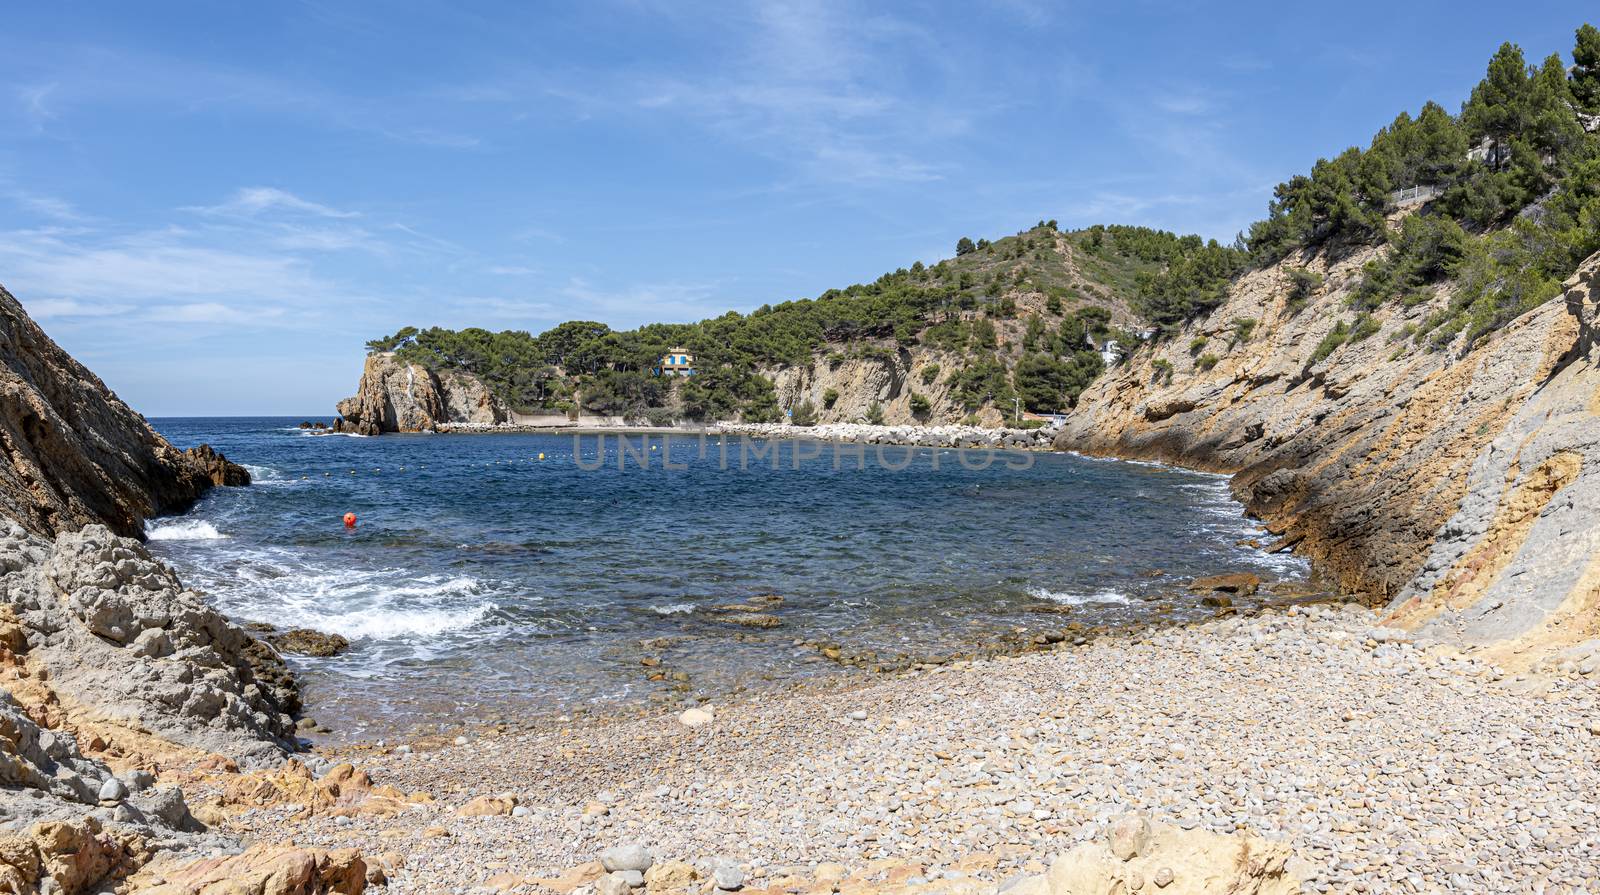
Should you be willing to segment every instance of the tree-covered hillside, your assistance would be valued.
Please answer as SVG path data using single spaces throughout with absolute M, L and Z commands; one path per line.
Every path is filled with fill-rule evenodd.
M 1430 101 L 1414 116 L 1403 111 L 1364 148 L 1350 147 L 1275 188 L 1267 214 L 1231 245 L 1139 227 L 1097 226 L 1067 234 L 1050 221 L 999 240 L 961 238 L 954 258 L 927 267 L 919 262 L 863 284 L 703 321 L 615 331 L 598 322 L 572 321 L 537 336 L 521 331 L 407 329 L 367 345 L 422 364 L 472 371 L 514 409 L 571 408 L 657 418 L 774 420 L 781 411 L 763 371 L 844 356 L 892 358 L 897 352 L 933 348 L 955 357 L 937 372 L 964 410 L 1012 406 L 1016 396 L 1031 410 L 1067 408 L 1102 369 L 1088 342 L 1114 337 L 1127 346 L 1138 329 L 1160 338 L 1221 304 L 1233 279 L 1253 268 L 1378 245 L 1388 249 L 1365 270 L 1346 337 L 1365 332 L 1362 314 L 1391 301 L 1420 302 L 1441 282 L 1450 282 L 1452 301 L 1413 332 L 1417 345 L 1443 349 L 1465 331 L 1468 344 L 1558 293 L 1561 281 L 1600 244 L 1600 31 L 1586 24 L 1578 32 L 1570 69 L 1558 53 L 1531 67 L 1517 46 L 1503 45 L 1457 115 Z M 695 353 L 697 376 L 680 380 L 654 375 L 660 356 L 675 346 Z M 1316 273 L 1291 267 L 1292 301 L 1318 289 Z
M 1065 234 L 1051 221 L 996 241 L 963 239 L 954 258 L 929 266 L 919 263 L 844 289 L 689 324 L 655 324 L 618 332 L 599 322 L 573 321 L 536 336 L 523 331 L 408 329 L 368 343 L 369 351 L 390 351 L 427 367 L 471 370 L 514 409 L 569 409 L 579 403 L 591 412 L 656 417 L 769 420 L 781 413 L 763 370 L 845 356 L 890 358 L 898 350 L 930 345 L 961 358 L 940 372 L 969 411 L 988 405 L 1011 407 L 1019 394 L 1030 409 L 1055 410 L 1067 406 L 1101 370 L 1100 356 L 1089 347 L 1091 336 L 1102 342 L 1142 317 L 1125 303 L 1135 284 L 1196 253 L 1225 251 L 1214 243 L 1141 228 L 1115 227 Z M 663 354 L 678 346 L 695 354 L 697 375 L 683 380 L 654 374 Z

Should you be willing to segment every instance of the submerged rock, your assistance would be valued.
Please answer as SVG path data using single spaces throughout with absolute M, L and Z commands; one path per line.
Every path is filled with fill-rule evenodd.
M 281 652 L 316 657 L 332 657 L 346 652 L 351 646 L 347 638 L 337 634 L 326 633 L 306 628 L 295 628 L 285 631 L 268 634 L 266 640 Z
M 1262 583 L 1259 576 L 1249 573 L 1233 573 L 1197 578 L 1191 581 L 1189 589 L 1195 591 L 1216 591 L 1241 596 L 1248 596 L 1256 593 Z

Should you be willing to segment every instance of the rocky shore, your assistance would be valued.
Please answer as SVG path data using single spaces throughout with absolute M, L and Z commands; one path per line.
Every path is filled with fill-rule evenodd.
M 1377 613 L 1351 604 L 1231 608 L 1206 623 L 1045 637 L 1020 655 L 917 665 L 839 687 L 764 694 L 649 716 L 491 722 L 412 741 L 304 752 L 298 692 L 278 652 L 214 611 L 136 540 L 148 515 L 183 507 L 211 487 L 246 483 L 243 470 L 206 448 L 180 453 L 55 345 L 0 289 L 0 512 L 0 691 L 0 892 L 303 895 L 364 891 L 608 895 L 724 892 L 1066 895 L 1070 893 L 1600 891 L 1599 651 L 1595 625 L 1594 320 L 1600 261 L 1590 260 L 1560 302 L 1533 311 L 1490 342 L 1440 356 L 1378 358 L 1369 347 L 1303 364 L 1320 324 L 1287 312 L 1281 269 L 1250 273 L 1203 329 L 1217 336 L 1245 312 L 1262 321 L 1261 341 L 1176 384 L 1143 354 L 1094 387 L 1065 428 L 719 425 L 710 434 L 1001 449 L 1070 448 L 1236 472 L 1240 496 L 1347 585 L 1399 596 Z M 454 385 L 406 378 L 380 383 L 345 415 L 371 431 L 412 407 L 466 419 L 462 430 L 511 431 Z M 278 634 L 282 648 L 335 653 L 341 644 L 297 629 Z M 1329 266 L 1329 309 L 1348 291 L 1357 257 Z
M 984 449 L 1049 450 L 1060 429 L 1060 423 L 1053 423 L 1033 428 L 987 427 L 956 424 L 944 425 L 877 425 L 865 423 L 832 423 L 804 426 L 782 423 L 751 423 L 721 422 L 695 426 L 584 425 L 561 427 L 525 426 L 512 422 L 494 423 L 440 423 L 431 431 L 456 434 L 616 434 L 697 437 L 703 435 L 817 440 L 850 443 Z
M 560 723 L 526 732 L 510 724 L 405 744 L 352 749 L 329 759 L 353 761 L 412 801 L 397 811 L 392 797 L 330 806 L 260 804 L 231 818 L 239 833 L 257 837 L 307 813 L 302 843 L 381 856 L 394 891 L 625 892 L 631 880 L 649 892 L 709 891 L 721 877 L 762 892 L 992 892 L 1045 872 L 1053 858 L 1090 843 L 1082 858 L 1102 865 L 1120 819 L 1134 812 L 1148 823 L 1217 836 L 1197 852 L 1234 854 L 1244 836 L 1280 858 L 1282 870 L 1236 891 L 1594 891 L 1600 884 L 1594 749 L 1600 734 L 1593 663 L 1550 676 L 1524 673 L 1468 651 L 1375 625 L 1382 617 L 1360 607 L 1316 605 L 1189 626 L 1112 635 L 1025 656 L 951 665 L 873 680 L 857 690 L 759 698 L 676 716 Z M 1192 865 L 1170 856 L 1108 865 L 1125 885 L 1043 891 L 1200 891 Z M 617 846 L 639 846 L 662 868 L 615 880 L 594 861 Z M 1168 888 L 1155 880 L 1163 866 L 1175 875 Z M 1126 885 L 1136 869 L 1146 886 Z
M 801 438 L 850 443 L 985 449 L 1050 449 L 1060 429 L 1059 423 L 1030 429 L 961 425 L 877 425 L 862 423 L 831 423 L 808 426 L 784 424 L 717 423 L 708 427 L 707 431 L 715 434 L 765 438 Z

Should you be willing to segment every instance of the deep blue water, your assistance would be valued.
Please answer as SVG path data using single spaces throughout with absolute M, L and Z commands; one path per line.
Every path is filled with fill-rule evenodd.
M 666 685 L 646 681 L 640 655 L 660 656 L 664 668 L 689 672 L 691 692 L 718 695 L 739 684 L 842 671 L 794 641 L 830 637 L 849 648 L 925 654 L 973 644 L 1002 629 L 1130 619 L 1150 611 L 1153 597 L 1176 602 L 1180 616 L 1204 611 L 1180 586 L 1195 575 L 1247 569 L 1278 578 L 1304 577 L 1303 562 L 1234 546 L 1259 530 L 1228 497 L 1223 478 L 1161 467 L 1052 454 L 995 454 L 988 469 L 965 469 L 955 452 L 889 448 L 864 458 L 814 443 L 674 440 L 633 436 L 619 472 L 617 435 L 606 438 L 601 469 L 580 468 L 599 462 L 600 438 L 563 435 L 309 435 L 295 428 L 298 418 L 153 419 L 157 428 L 181 448 L 206 441 L 252 470 L 257 482 L 248 488 L 216 489 L 188 514 L 150 523 L 151 546 L 232 617 L 342 633 L 356 645 L 341 658 L 297 660 L 314 714 L 351 732 L 374 734 L 440 717 L 509 715 L 663 694 Z M 767 594 L 782 595 L 781 627 L 755 631 L 718 622 L 708 608 Z M 1070 615 L 1042 615 L 1029 607 L 1075 606 Z M 346 511 L 360 517 L 353 531 L 340 523 Z M 641 650 L 641 640 L 671 638 Z

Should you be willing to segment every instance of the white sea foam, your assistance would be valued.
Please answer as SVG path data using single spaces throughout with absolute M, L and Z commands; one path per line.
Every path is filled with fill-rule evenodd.
M 1088 594 L 1055 591 L 1044 588 L 1035 587 L 1029 589 L 1029 594 L 1036 598 L 1069 605 L 1078 606 L 1097 604 L 1125 605 L 1132 602 L 1132 598 L 1125 594 L 1111 590 L 1104 590 Z
M 416 637 L 426 638 L 471 628 L 483 622 L 490 614 L 499 608 L 497 604 L 490 602 L 460 609 L 391 609 L 359 610 L 343 614 L 321 615 L 315 618 L 311 627 L 340 634 L 353 640 L 364 639 L 394 639 Z
M 649 607 L 651 611 L 661 615 L 686 614 L 693 612 L 696 608 L 693 604 L 687 603 L 676 603 L 672 604 L 653 605 Z
M 184 519 L 175 521 L 157 522 L 147 522 L 146 527 L 146 535 L 149 540 L 156 541 L 207 540 L 219 540 L 228 538 L 209 521 L 194 519 Z

